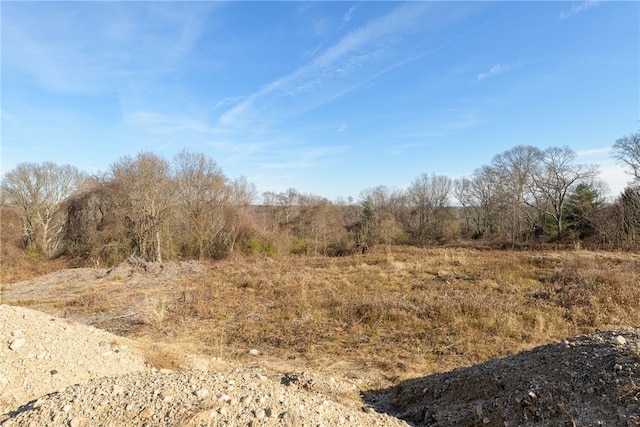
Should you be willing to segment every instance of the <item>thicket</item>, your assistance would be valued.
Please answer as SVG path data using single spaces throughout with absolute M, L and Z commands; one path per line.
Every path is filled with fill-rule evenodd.
M 65 255 L 100 265 L 113 265 L 133 255 L 153 262 L 171 259 L 219 259 L 234 253 L 281 253 L 337 255 L 366 251 L 375 246 L 387 248 L 395 244 L 423 246 L 455 243 L 465 239 L 474 239 L 487 245 L 502 247 L 534 247 L 550 243 L 608 249 L 638 249 L 640 228 L 640 180 L 637 161 L 640 157 L 640 132 L 619 139 L 614 146 L 613 156 L 631 170 L 634 180 L 616 199 L 606 201 L 596 165 L 575 164 L 575 153 L 567 147 L 553 147 L 543 150 L 530 146 L 517 146 L 494 157 L 492 164 L 482 166 L 467 177 L 457 180 L 441 175 L 420 174 L 405 190 L 380 186 L 362 191 L 358 200 L 334 201 L 312 194 L 304 194 L 293 188 L 281 193 L 267 192 L 258 197 L 255 186 L 244 178 L 228 179 L 215 161 L 201 154 L 184 151 L 170 161 L 150 152 L 120 158 L 102 175 L 88 176 L 72 166 L 49 163 L 22 163 L 2 177 L 2 243 L 4 257 L 10 248 L 18 248 L 33 258 L 54 258 Z

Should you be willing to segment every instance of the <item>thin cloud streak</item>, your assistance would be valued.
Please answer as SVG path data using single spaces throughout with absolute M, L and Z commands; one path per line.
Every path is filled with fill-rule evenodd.
M 219 125 L 233 127 L 248 126 L 259 120 L 282 118 L 308 109 L 310 105 L 316 107 L 325 103 L 333 98 L 332 93 L 348 93 L 351 87 L 359 85 L 363 78 L 353 79 L 354 74 L 362 69 L 366 65 L 382 59 L 388 53 L 390 35 L 409 31 L 420 23 L 418 18 L 428 8 L 422 3 L 401 6 L 389 14 L 351 32 L 344 37 L 335 45 L 306 65 L 299 68 L 290 74 L 268 84 L 223 114 L 219 119 Z M 322 98 L 314 102 L 314 97 Z
M 344 14 L 343 19 L 344 22 L 348 22 L 352 19 L 353 15 L 353 14 L 357 8 L 356 6 L 351 6 L 348 11 Z
M 604 147 L 600 148 L 585 150 L 580 150 L 576 152 L 576 156 L 579 157 L 589 157 L 596 156 L 609 155 L 611 152 L 612 147 Z
M 505 65 L 497 64 L 490 68 L 489 71 L 481 73 L 477 76 L 477 81 L 482 81 L 495 76 L 504 74 L 512 71 L 521 66 L 519 62 L 514 64 L 509 64 Z
M 480 73 L 477 78 L 479 82 L 480 81 L 500 73 L 503 72 L 503 67 L 499 64 L 495 64 L 488 72 Z
M 606 183 L 610 191 L 609 196 L 613 198 L 617 197 L 632 180 L 630 175 L 611 157 L 611 146 L 576 151 L 576 156 L 578 161 L 583 161 L 598 165 L 599 171 L 599 178 Z
M 599 5 L 599 0 L 587 0 L 579 4 L 575 4 L 571 6 L 568 10 L 561 12 L 560 17 L 561 20 L 565 20 L 570 18 L 578 14 L 586 11 L 590 9 Z
M 332 163 L 336 161 L 337 156 L 345 151 L 345 147 L 337 146 L 324 147 L 320 146 L 318 147 L 307 147 L 294 150 L 288 150 L 277 155 L 278 161 L 267 161 L 259 162 L 258 166 L 263 169 L 270 171 L 281 170 L 306 169 L 317 165 L 321 159 L 323 164 L 330 162 Z M 281 160 L 286 157 L 288 160 Z
M 197 132 L 212 132 L 215 130 L 205 123 L 194 119 L 176 116 L 169 116 L 151 112 L 139 111 L 127 115 L 124 122 L 136 127 L 149 129 L 152 133 L 170 133 L 186 131 Z

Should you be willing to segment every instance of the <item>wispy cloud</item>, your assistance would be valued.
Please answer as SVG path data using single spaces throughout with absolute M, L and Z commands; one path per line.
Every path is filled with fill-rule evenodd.
M 514 64 L 509 64 L 505 65 L 497 64 L 490 68 L 488 71 L 478 74 L 477 80 L 480 81 L 502 74 L 509 72 L 519 67 L 521 65 L 518 63 Z
M 477 77 L 478 81 L 480 81 L 490 77 L 494 76 L 503 72 L 503 68 L 500 64 L 496 64 L 487 72 L 480 73 Z
M 307 64 L 287 75 L 269 83 L 220 116 L 219 124 L 223 126 L 240 127 L 250 127 L 260 121 L 279 120 L 319 106 L 360 86 L 363 81 L 385 69 L 392 69 L 389 65 L 389 60 L 402 61 L 394 56 L 393 43 L 397 43 L 405 32 L 410 31 L 420 24 L 420 18 L 428 6 L 422 3 L 414 3 L 401 6 L 390 13 L 350 32 L 335 45 L 318 55 Z
M 611 151 L 612 147 L 607 147 L 603 147 L 576 151 L 576 160 L 583 163 L 597 164 L 599 168 L 599 178 L 606 183 L 610 191 L 609 197 L 616 198 L 624 189 L 630 181 L 630 177 L 611 156 Z
M 610 155 L 611 151 L 611 147 L 602 147 L 604 148 L 600 148 L 585 150 L 579 150 L 576 152 L 576 156 L 580 158 L 588 158 L 596 156 Z
M 578 4 L 574 4 L 568 9 L 561 12 L 560 17 L 561 20 L 565 20 L 570 18 L 576 15 L 599 5 L 599 0 L 587 0 Z
M 338 127 L 337 132 L 340 133 L 345 132 L 348 128 L 348 124 L 344 123 Z
M 355 11 L 357 7 L 355 6 L 351 6 L 347 12 L 343 15 L 343 21 L 345 22 L 349 22 L 352 18 L 353 14 Z
M 83 94 L 112 90 L 116 81 L 130 80 L 134 75 L 148 80 L 151 75 L 161 74 L 175 68 L 192 49 L 203 31 L 207 12 L 213 7 L 207 4 L 186 8 L 165 3 L 158 4 L 142 3 L 135 6 L 101 2 L 77 2 L 71 7 L 49 2 L 34 4 L 16 2 L 3 5 L 3 37 L 7 42 L 3 47 L 3 65 L 18 69 L 31 75 L 45 88 L 52 91 Z
M 126 124 L 140 128 L 143 128 L 153 133 L 195 132 L 201 133 L 214 131 L 209 125 L 201 121 L 192 118 L 177 116 L 171 116 L 152 112 L 142 111 L 138 111 L 126 115 L 125 120 Z
M 315 147 L 301 147 L 297 149 L 293 149 L 289 148 L 284 152 L 277 153 L 277 161 L 266 161 L 258 163 L 258 166 L 265 170 L 273 171 L 278 170 L 282 170 L 303 169 L 315 166 L 321 163 L 334 162 L 337 155 L 344 152 L 345 148 L 340 146 L 317 146 Z

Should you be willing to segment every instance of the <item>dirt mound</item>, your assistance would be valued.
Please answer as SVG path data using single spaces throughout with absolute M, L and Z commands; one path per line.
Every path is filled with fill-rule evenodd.
M 0 300 L 17 305 L 28 306 L 33 309 L 44 311 L 61 318 L 71 318 L 79 323 L 92 325 L 119 335 L 125 335 L 132 325 L 145 323 L 153 319 L 148 319 L 149 304 L 153 304 L 153 295 L 162 293 L 173 286 L 177 280 L 191 274 L 200 272 L 205 268 L 202 263 L 195 261 L 168 262 L 163 264 L 144 261 L 131 256 L 129 259 L 109 269 L 101 268 L 77 268 L 61 270 L 28 280 L 3 285 L 0 289 Z M 92 310 L 84 309 L 92 306 Z
M 355 426 L 407 426 L 403 422 L 372 410 L 365 412 L 358 408 L 293 385 L 286 386 L 271 378 L 259 368 L 251 369 L 235 369 L 224 372 L 141 372 L 128 374 L 120 377 L 93 380 L 41 398 L 18 409 L 2 426 L 35 425 L 62 426 L 121 425 L 175 426 L 301 426 L 305 425 L 322 426 L 346 425 Z
M 367 394 L 366 400 L 379 410 L 392 414 L 416 426 L 458 426 L 485 425 L 514 426 L 518 425 L 539 426 L 588 426 L 603 425 L 640 426 L 640 328 L 610 331 L 599 331 L 592 335 L 578 337 L 469 367 L 461 368 L 449 372 L 406 381 L 388 389 Z
M 133 348 L 131 341 L 88 326 L 78 324 L 25 308 L 0 305 L 0 414 L 39 396 L 88 379 L 106 376 L 118 375 L 146 369 L 144 360 L 138 351 Z
M 0 415 L 0 425 L 5 426 L 37 425 L 56 426 L 130 425 L 166 426 L 243 425 L 297 425 L 407 426 L 404 422 L 362 406 L 355 384 L 305 373 L 271 374 L 260 368 L 235 368 L 231 365 L 211 371 L 193 369 L 183 372 L 149 369 L 140 355 L 126 340 L 102 331 L 25 308 L 0 305 Z

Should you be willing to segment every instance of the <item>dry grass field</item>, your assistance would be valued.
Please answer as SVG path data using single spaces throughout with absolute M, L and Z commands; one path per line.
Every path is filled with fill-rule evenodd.
M 198 265 L 200 270 L 176 275 L 169 280 L 156 280 L 157 274 L 142 274 L 126 277 L 111 274 L 84 286 L 73 283 L 72 277 L 49 285 L 37 280 L 3 285 L 2 303 L 21 305 L 79 320 L 125 335 L 138 337 L 158 366 L 179 364 L 183 350 L 245 363 L 259 363 L 275 369 L 307 369 L 352 378 L 364 387 L 384 387 L 405 379 L 440 372 L 502 356 L 568 337 L 602 329 L 640 325 L 640 254 L 579 251 L 540 251 L 536 252 L 445 248 L 421 249 L 396 246 L 389 252 L 332 258 L 295 256 L 241 257 Z M 248 354 L 251 348 L 261 351 L 259 356 Z

